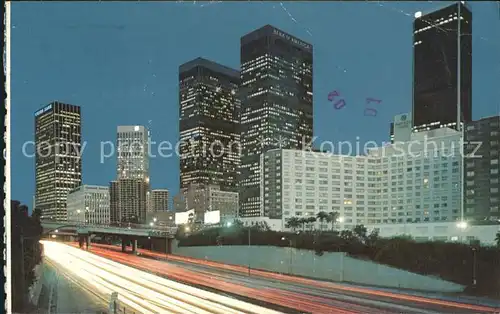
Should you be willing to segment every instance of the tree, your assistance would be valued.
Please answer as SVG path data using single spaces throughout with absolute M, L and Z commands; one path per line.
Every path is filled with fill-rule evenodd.
M 339 213 L 337 212 L 330 212 L 329 214 L 328 212 L 327 222 L 332 223 L 332 231 L 334 230 L 334 226 L 337 221 L 339 217 Z
M 373 229 L 370 233 L 366 238 L 366 240 L 365 244 L 368 246 L 375 246 L 375 245 L 379 239 L 379 232 L 377 229 Z
M 301 225 L 303 232 L 305 229 L 305 225 L 308 221 L 308 219 L 306 218 L 299 218 L 299 224 Z
M 244 225 L 242 221 L 238 219 L 236 219 L 233 221 L 233 225 L 237 228 L 242 228 Z
M 360 240 L 364 241 L 366 239 L 367 235 L 367 228 L 363 225 L 357 225 L 353 228 L 353 232 Z
M 309 218 L 305 218 L 307 224 L 310 224 L 311 232 L 313 228 L 314 230 L 314 224 L 317 220 L 317 218 L 315 217 L 307 217 Z
M 340 237 L 345 240 L 348 241 L 349 241 L 356 237 L 355 236 L 353 232 L 350 230 L 342 230 L 340 233 Z
M 324 212 L 325 211 L 321 211 L 317 213 L 317 218 L 320 222 L 320 231 L 322 231 L 323 223 L 325 221 L 329 222 L 328 221 L 328 213 Z
M 41 244 L 39 243 L 43 230 L 40 223 L 40 218 L 39 211 L 34 211 L 33 216 L 28 216 L 28 207 L 19 203 L 21 202 L 12 200 L 11 203 L 11 224 L 12 228 L 11 235 L 11 254 L 13 263 L 11 264 L 12 292 L 12 302 L 13 312 L 25 312 L 28 306 L 27 297 L 29 289 L 36 280 L 35 271 L 35 266 L 41 262 L 42 258 L 42 251 Z
M 263 221 L 258 224 L 258 226 L 259 230 L 264 231 L 270 231 L 271 229 L 271 228 L 266 221 Z
M 286 228 L 291 228 L 295 233 L 296 228 L 298 228 L 301 224 L 298 217 L 291 217 L 287 219 L 286 220 Z
M 499 247 L 500 249 L 500 231 L 498 231 L 496 235 L 495 242 L 496 240 L 497 247 Z

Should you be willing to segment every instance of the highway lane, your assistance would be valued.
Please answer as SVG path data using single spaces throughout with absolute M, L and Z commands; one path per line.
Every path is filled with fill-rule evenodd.
M 78 278 L 78 283 L 93 287 L 95 292 L 108 297 L 114 292 L 118 292 L 119 301 L 129 307 L 133 308 L 138 312 L 147 314 L 156 313 L 208 314 L 212 313 L 229 314 L 248 314 L 252 313 L 265 314 L 279 314 L 280 312 L 238 300 L 212 293 L 163 278 L 121 264 L 88 252 L 61 243 L 46 241 L 42 241 L 44 248 L 44 257 Z
M 91 250 L 98 255 L 117 262 L 137 268 L 146 270 L 159 275 L 166 276 L 171 279 L 196 285 L 200 285 L 223 292 L 277 305 L 284 308 L 292 308 L 305 313 L 337 313 L 342 314 L 365 313 L 373 312 L 369 308 L 365 308 L 356 310 L 350 309 L 353 305 L 339 302 L 333 306 L 310 301 L 307 296 L 297 293 L 283 293 L 274 289 L 256 288 L 247 287 L 240 284 L 235 284 L 218 280 L 213 276 L 187 271 L 181 267 L 169 264 L 164 262 L 100 248 L 93 246 Z M 296 313 L 297 311 L 289 309 L 286 313 Z
M 425 297 L 352 286 L 314 280 L 278 274 L 255 270 L 251 270 L 251 277 L 248 276 L 248 268 L 239 266 L 230 265 L 195 259 L 168 255 L 168 266 L 163 264 L 163 270 L 168 269 L 171 277 L 174 271 L 181 274 L 191 272 L 224 282 L 261 290 L 263 289 L 284 296 L 291 292 L 290 298 L 296 301 L 302 300 L 313 301 L 317 305 L 323 305 L 332 306 L 346 310 L 353 310 L 358 313 L 384 312 L 389 313 L 495 313 L 500 309 L 482 305 L 476 305 Z M 119 249 L 113 246 L 97 244 L 95 253 L 107 255 L 111 258 L 124 258 L 117 255 L 108 253 L 99 249 L 112 250 L 116 253 Z M 165 258 L 165 254 L 143 250 L 138 250 L 142 254 L 157 258 Z M 296 308 L 295 304 L 287 305 Z M 297 299 L 296 294 L 302 295 Z

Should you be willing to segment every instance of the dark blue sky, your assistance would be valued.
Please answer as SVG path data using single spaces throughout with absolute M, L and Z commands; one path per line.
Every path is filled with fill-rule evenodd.
M 31 206 L 34 189 L 34 159 L 22 155 L 23 142 L 34 140 L 34 111 L 54 100 L 81 105 L 83 117 L 82 127 L 83 139 L 87 144 L 83 156 L 83 184 L 108 185 L 115 177 L 116 158 L 110 158 L 100 164 L 100 141 L 115 141 L 116 125 L 145 125 L 151 128 L 154 141 L 178 141 L 178 65 L 200 56 L 239 69 L 240 36 L 266 24 L 271 24 L 314 45 L 314 131 L 319 140 L 339 141 L 360 139 L 361 143 L 371 140 L 381 143 L 388 140 L 389 123 L 395 114 L 411 111 L 412 26 L 413 12 L 435 10 L 444 3 L 429 2 L 356 2 L 302 2 L 284 3 L 284 8 L 279 2 L 215 3 L 202 7 L 200 2 L 148 2 L 107 2 L 12 3 L 12 99 L 11 119 L 12 197 Z M 493 2 L 471 3 L 473 14 L 473 118 L 498 114 L 500 101 L 500 23 L 498 8 Z M 153 188 L 169 188 L 174 195 L 179 190 L 178 158 L 159 158 L 151 159 L 151 182 Z M 367 96 L 383 100 L 377 117 L 363 117 L 364 101 Z M 334 110 L 326 95 L 333 90 L 338 90 L 348 104 L 341 110 Z

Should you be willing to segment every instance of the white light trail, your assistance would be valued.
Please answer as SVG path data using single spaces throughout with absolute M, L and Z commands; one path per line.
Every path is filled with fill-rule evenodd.
M 145 272 L 61 243 L 42 241 L 46 258 L 60 265 L 65 269 L 79 277 L 78 283 L 85 282 L 85 286 L 91 286 L 94 291 L 109 297 L 112 292 L 117 292 L 119 301 L 144 313 L 163 313 L 208 314 L 212 313 L 231 314 L 247 313 L 278 314 L 279 312 L 249 303 L 192 287 Z

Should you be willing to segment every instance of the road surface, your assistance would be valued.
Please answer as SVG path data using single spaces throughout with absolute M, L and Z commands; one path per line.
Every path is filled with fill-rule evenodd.
M 42 284 L 40 294 L 36 306 L 40 312 L 53 313 L 98 313 L 107 312 L 107 304 L 101 299 L 97 297 L 87 289 L 69 277 L 64 269 L 49 260 L 44 260 L 41 265 L 41 275 L 39 284 Z
M 213 313 L 226 314 L 277 314 L 281 312 L 259 306 L 192 287 L 132 268 L 63 243 L 47 241 L 42 241 L 44 248 L 44 256 L 48 260 L 76 278 L 78 283 L 87 287 L 91 287 L 94 292 L 108 300 L 113 292 L 117 292 L 119 301 L 118 308 L 122 311 L 123 305 L 133 309 L 137 313 L 151 314 L 156 313 L 167 314 L 171 313 L 188 314 L 209 314 Z M 66 312 L 58 309 L 57 313 L 76 313 L 71 309 Z M 126 313 L 132 313 L 128 309 Z
M 118 247 L 98 244 L 93 244 L 91 251 L 96 254 L 130 266 L 146 270 L 178 281 L 216 289 L 222 291 L 276 304 L 308 313 L 421 313 L 429 314 L 450 313 L 500 313 L 500 308 L 496 305 L 467 304 L 458 300 L 443 300 L 436 298 L 406 294 L 379 289 L 374 289 L 314 280 L 256 270 L 251 270 L 250 277 L 246 267 L 230 265 L 178 256 L 169 255 L 167 261 L 148 259 L 121 252 Z M 141 255 L 165 260 L 165 254 L 153 252 L 146 250 L 138 250 Z

